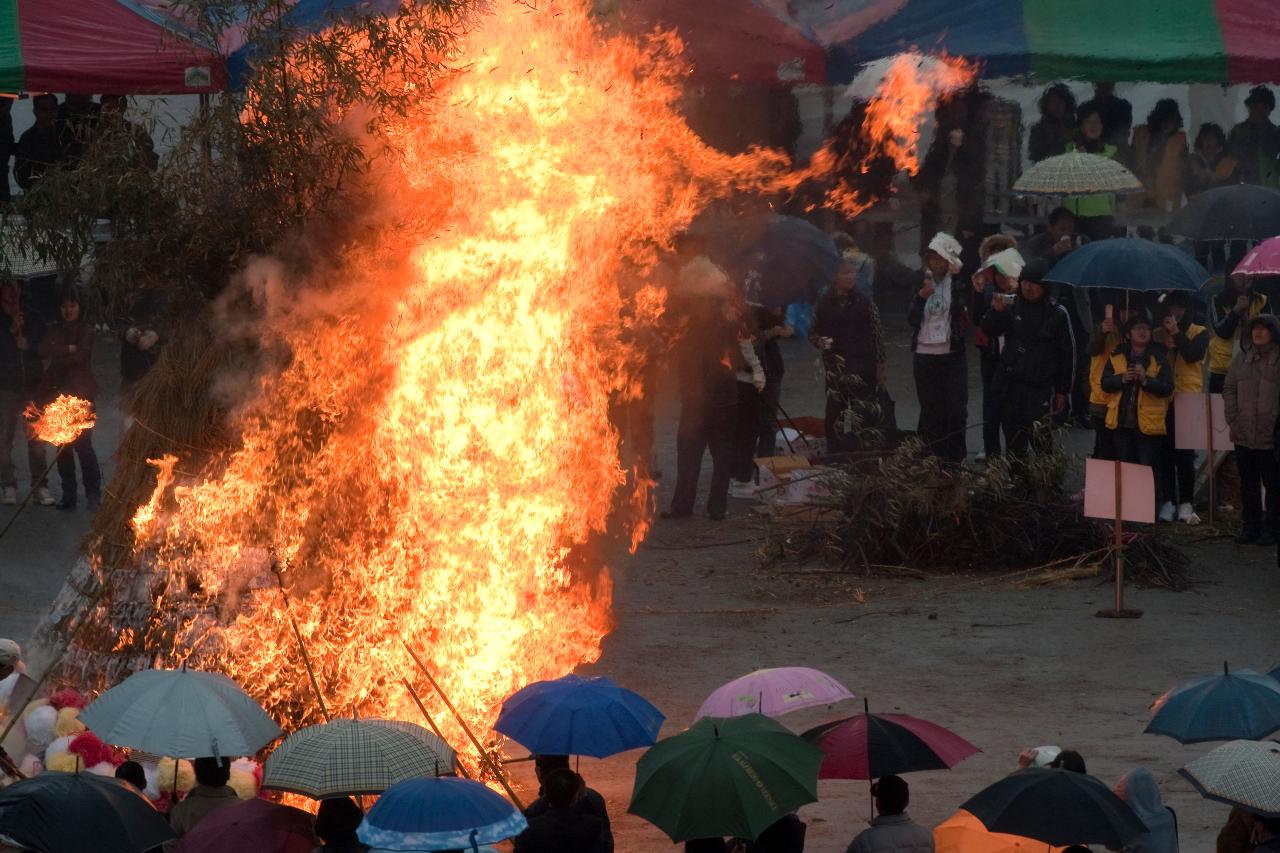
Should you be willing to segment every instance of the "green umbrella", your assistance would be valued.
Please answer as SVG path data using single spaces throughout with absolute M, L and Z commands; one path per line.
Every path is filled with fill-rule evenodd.
M 703 717 L 687 731 L 660 741 L 640 758 L 629 811 L 655 824 L 676 842 L 699 838 L 730 836 L 754 839 L 774 822 L 806 803 L 817 801 L 817 777 L 824 753 L 770 718 L 756 713 L 729 718 Z

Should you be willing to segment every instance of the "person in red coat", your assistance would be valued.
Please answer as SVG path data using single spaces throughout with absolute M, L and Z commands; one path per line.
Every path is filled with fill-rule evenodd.
M 59 309 L 61 322 L 49 330 L 39 347 L 41 357 L 50 360 L 44 378 L 47 400 L 63 394 L 93 402 L 97 389 L 91 366 L 94 338 L 93 327 L 83 319 L 80 298 L 74 291 L 68 291 L 62 298 Z M 56 461 L 62 487 L 62 496 L 56 507 L 60 509 L 73 509 L 77 504 L 77 481 L 75 459 L 79 459 L 87 503 L 91 510 L 96 509 L 100 501 L 101 479 L 99 463 L 92 444 L 92 429 L 86 429 L 71 443 L 60 448 Z

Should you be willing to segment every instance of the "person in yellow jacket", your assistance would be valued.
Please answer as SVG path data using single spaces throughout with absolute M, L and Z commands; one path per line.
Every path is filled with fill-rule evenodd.
M 1179 107 L 1175 100 L 1166 98 L 1158 101 L 1148 117 L 1146 124 L 1137 126 L 1133 132 L 1132 147 L 1136 174 L 1143 182 L 1145 191 L 1134 198 L 1131 203 L 1170 211 L 1183 207 L 1183 178 L 1187 156 L 1187 140 Z
M 1223 391 L 1226 376 L 1236 352 L 1246 350 L 1251 345 L 1248 336 L 1242 336 L 1242 330 L 1251 321 L 1260 315 L 1273 313 L 1265 294 L 1254 292 L 1247 276 L 1231 274 L 1211 302 L 1210 316 L 1213 332 L 1208 348 L 1210 393 L 1219 393 Z M 1227 263 L 1232 270 L 1243 256 L 1237 256 Z
M 1200 393 L 1203 389 L 1203 368 L 1210 337 L 1205 327 L 1192 322 L 1187 312 L 1190 301 L 1185 292 L 1171 292 L 1164 297 L 1161 327 L 1154 339 L 1168 351 L 1175 392 Z M 1166 419 L 1166 435 L 1161 448 L 1157 476 L 1164 499 L 1159 508 L 1159 519 L 1167 523 L 1176 520 L 1191 524 L 1200 523 L 1194 509 L 1195 451 L 1176 448 L 1173 407 L 1170 405 Z
M 1101 386 L 1108 395 L 1106 426 L 1112 431 L 1117 459 L 1123 462 L 1146 465 L 1152 468 L 1154 477 L 1161 442 L 1166 432 L 1166 419 L 1174 383 L 1165 348 L 1153 342 L 1153 331 L 1150 319 L 1144 314 L 1138 313 L 1128 319 L 1124 327 L 1124 344 L 1117 348 L 1104 366 Z M 1156 506 L 1161 505 L 1163 496 L 1159 479 L 1155 479 Z
M 1091 425 L 1095 433 L 1095 442 L 1092 454 L 1094 459 L 1111 460 L 1116 459 L 1112 430 L 1107 428 L 1106 422 L 1109 394 L 1102 389 L 1101 381 L 1105 366 L 1121 343 L 1120 330 L 1128 320 L 1130 312 L 1129 306 L 1123 302 L 1118 305 L 1107 305 L 1105 318 L 1093 328 L 1088 342 L 1087 351 L 1090 357 L 1089 380 L 1089 408 Z

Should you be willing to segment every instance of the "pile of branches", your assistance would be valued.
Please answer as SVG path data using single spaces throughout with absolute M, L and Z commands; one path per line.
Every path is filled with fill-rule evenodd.
M 818 558 L 848 571 L 899 568 L 936 573 L 1022 571 L 1037 567 L 1110 568 L 1113 554 L 1113 524 L 1082 516 L 1082 507 L 1063 493 L 1070 458 L 1058 442 L 1042 442 L 1042 449 L 1017 462 L 994 457 L 982 471 L 942 463 L 912 436 L 893 449 L 860 453 L 831 467 L 822 476 L 831 496 L 814 501 L 824 510 L 810 526 L 777 531 L 763 552 L 767 564 L 784 558 L 803 560 Z M 1151 535 L 1146 527 L 1125 530 L 1126 575 L 1139 584 L 1179 590 L 1187 588 L 1188 557 L 1166 537 Z

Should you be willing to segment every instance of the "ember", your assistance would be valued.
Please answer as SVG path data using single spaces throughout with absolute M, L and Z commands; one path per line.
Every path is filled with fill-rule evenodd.
M 83 399 L 67 395 L 60 395 L 42 409 L 37 409 L 32 403 L 24 413 L 30 422 L 29 429 L 34 438 L 60 447 L 70 444 L 84 431 L 93 427 L 96 419 L 92 403 Z

